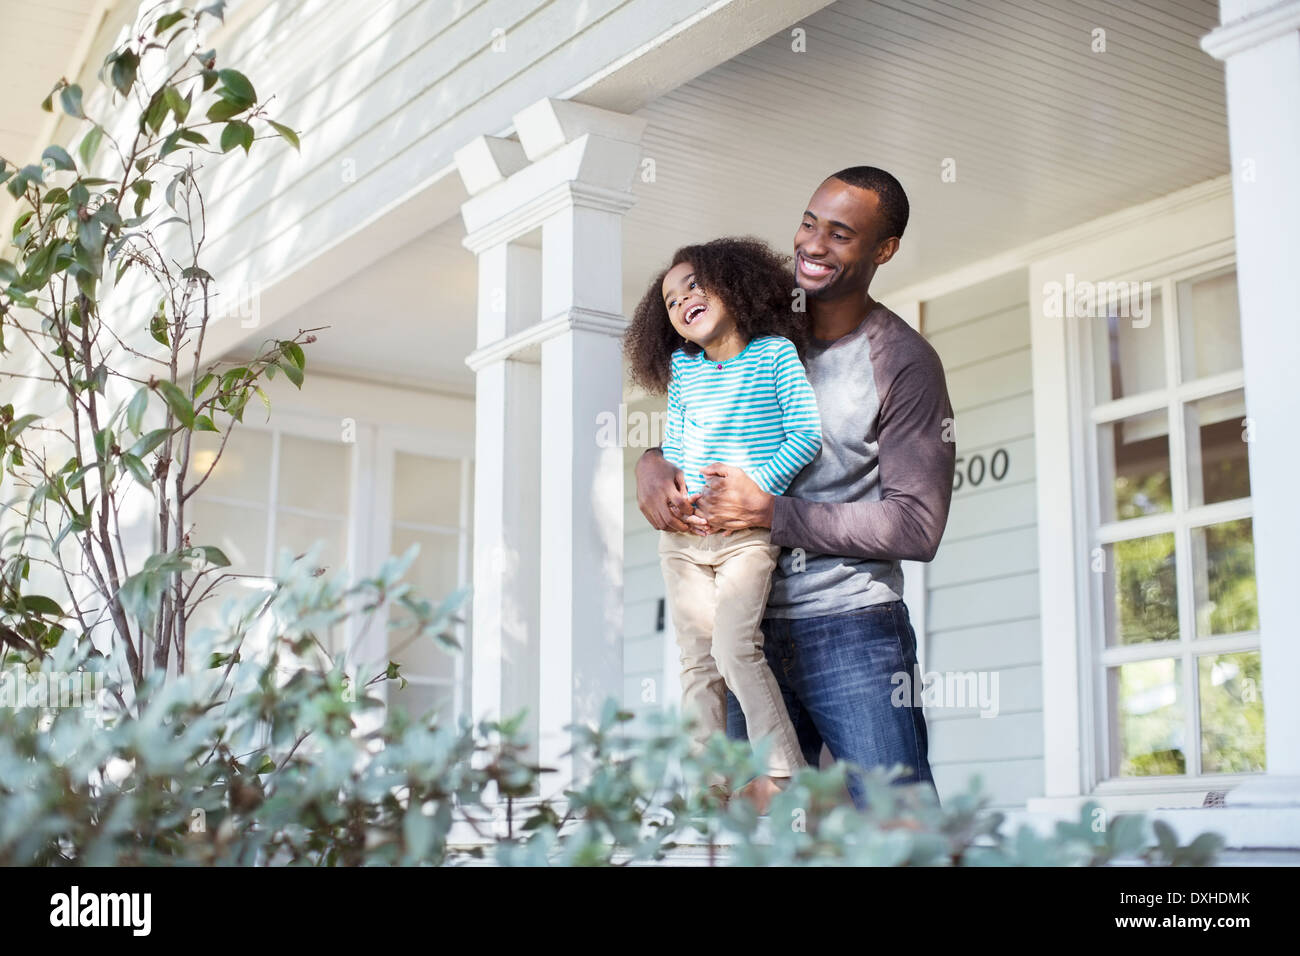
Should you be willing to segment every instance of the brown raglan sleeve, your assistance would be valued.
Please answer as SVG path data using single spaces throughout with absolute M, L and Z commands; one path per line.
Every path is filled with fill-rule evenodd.
M 787 497 L 775 498 L 771 534 L 773 543 L 828 554 L 870 559 L 932 561 L 945 528 L 951 502 L 955 462 L 952 420 L 953 416 L 941 360 L 926 340 L 918 336 L 891 344 L 898 365 L 884 379 L 878 429 L 881 500 L 837 502 L 817 502 Z

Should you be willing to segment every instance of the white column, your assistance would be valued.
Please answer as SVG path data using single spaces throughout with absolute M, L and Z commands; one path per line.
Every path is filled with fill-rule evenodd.
M 564 754 L 572 744 L 568 724 L 597 721 L 606 698 L 623 699 L 622 595 L 623 547 L 623 450 L 596 445 L 597 423 L 601 413 L 617 413 L 622 400 L 621 217 L 631 200 L 573 188 L 568 203 L 546 220 L 543 232 L 543 306 L 545 321 L 558 323 L 563 329 L 542 344 L 542 445 L 541 728 L 541 762 L 559 770 L 562 781 L 584 770 Z
M 527 707 L 530 737 L 537 730 L 537 661 L 539 493 L 538 481 L 540 368 L 536 363 L 493 352 L 476 365 L 476 452 L 474 514 L 474 590 L 470 712 L 475 719 L 503 717 Z M 540 302 L 540 251 L 511 242 L 499 242 L 479 251 L 478 340 L 480 349 L 492 346 L 536 321 Z
M 548 99 L 537 102 L 514 116 L 519 142 L 483 137 L 456 153 L 461 176 L 472 196 L 461 208 L 467 231 L 465 245 L 479 256 L 479 343 L 467 363 L 478 373 L 473 711 L 476 717 L 507 711 L 511 692 L 534 699 L 539 761 L 558 772 L 542 780 L 546 794 L 564 789 L 581 770 L 565 753 L 571 747 L 570 723 L 597 721 L 606 698 L 623 698 L 622 619 L 622 450 L 596 445 L 599 414 L 618 411 L 622 398 L 622 216 L 635 200 L 631 190 L 644 120 L 579 104 Z
M 1300 462 L 1295 425 L 1300 419 L 1300 393 L 1296 388 L 1295 363 L 1300 353 L 1300 268 L 1300 180 L 1296 176 L 1300 142 L 1300 0 L 1222 0 L 1222 26 L 1202 40 L 1203 49 L 1224 62 L 1232 169 L 1247 414 L 1255 435 L 1249 446 L 1255 557 L 1261 636 L 1268 774 L 1231 792 L 1228 801 L 1240 804 L 1300 804 L 1300 697 L 1292 688 L 1300 676 L 1300 642 L 1297 638 L 1295 593 L 1300 574 L 1300 556 L 1295 539 L 1300 527 L 1300 499 L 1293 484 Z

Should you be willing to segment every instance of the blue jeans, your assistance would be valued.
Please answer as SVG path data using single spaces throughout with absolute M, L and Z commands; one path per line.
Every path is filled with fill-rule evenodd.
M 765 619 L 762 625 L 766 658 L 776 678 L 803 753 L 810 766 L 817 767 L 823 742 L 834 758 L 868 769 L 902 764 L 907 769 L 896 782 L 933 782 L 928 756 L 927 728 L 921 706 L 902 693 L 896 674 L 908 674 L 910 688 L 917 678 L 916 639 L 904 601 L 894 601 L 836 615 L 796 619 Z M 727 736 L 732 739 L 748 739 L 743 714 L 734 696 L 727 692 Z M 850 773 L 847 787 L 856 806 L 864 809 L 867 800 L 858 775 Z M 906 705 L 897 707 L 890 697 L 905 697 Z

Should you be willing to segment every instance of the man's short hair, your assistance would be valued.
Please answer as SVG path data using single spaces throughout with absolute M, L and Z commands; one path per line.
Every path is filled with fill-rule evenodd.
M 878 195 L 880 212 L 884 220 L 884 232 L 877 238 L 902 237 L 909 218 L 909 203 L 903 187 L 893 175 L 879 168 L 868 166 L 856 166 L 843 169 L 830 176 L 852 186 L 872 191 Z

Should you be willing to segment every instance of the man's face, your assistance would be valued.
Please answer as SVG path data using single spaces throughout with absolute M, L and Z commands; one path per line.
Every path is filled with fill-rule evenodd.
M 896 238 L 881 238 L 884 226 L 879 210 L 879 198 L 876 193 L 830 178 L 819 187 L 810 200 L 794 239 L 797 285 L 815 299 L 829 300 L 849 296 L 864 298 L 877 267 L 890 259 L 899 245 Z

